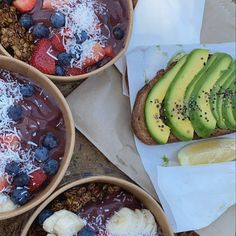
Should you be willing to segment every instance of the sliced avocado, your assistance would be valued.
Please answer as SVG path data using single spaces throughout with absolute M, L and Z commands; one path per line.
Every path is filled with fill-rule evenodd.
M 223 53 L 218 53 L 222 55 L 216 62 L 212 64 L 208 70 L 197 83 L 191 96 L 196 97 L 194 109 L 190 110 L 189 115 L 190 115 L 190 119 L 194 128 L 194 129 L 198 136 L 203 138 L 207 137 L 215 130 L 216 126 L 216 120 L 212 112 L 209 100 L 210 100 L 210 94 L 215 84 L 218 80 L 224 71 L 228 69 L 232 61 L 232 57 L 230 55 Z
M 213 63 L 214 62 L 219 58 L 219 54 L 215 53 L 216 54 L 213 54 L 207 62 L 205 66 L 202 69 L 194 78 L 188 86 L 186 90 L 185 95 L 184 101 L 185 105 L 186 115 L 189 115 L 189 113 L 188 113 L 192 106 L 193 105 L 194 105 L 195 98 L 191 96 L 192 92 L 193 92 L 194 88 L 197 83 L 206 72 Z
M 184 109 L 184 97 L 186 89 L 191 82 L 194 78 L 204 66 L 208 59 L 209 51 L 205 49 L 195 49 L 188 55 L 187 60 L 179 72 L 174 79 L 169 88 L 165 97 L 164 102 L 164 110 L 168 125 L 171 129 L 172 133 L 179 139 L 185 141 L 193 139 L 194 132 L 192 124 L 188 118 L 185 114 Z
M 236 70 L 234 70 L 234 71 L 228 79 L 223 85 L 221 88 L 219 96 L 217 100 L 217 111 L 218 115 L 217 124 L 218 127 L 224 129 L 230 129 L 235 130 L 236 125 L 236 121 L 233 114 L 232 102 L 233 92 L 234 94 L 233 88 L 235 80 L 235 74 Z
M 145 104 L 145 119 L 147 128 L 150 134 L 153 138 L 156 141 L 161 144 L 164 144 L 168 142 L 168 140 L 170 133 L 170 128 L 166 125 L 165 124 L 161 117 L 161 109 L 163 100 L 166 94 L 166 92 L 176 75 L 184 64 L 186 60 L 187 56 L 185 54 L 185 56 L 181 58 L 173 68 L 164 74 L 164 75 L 154 86 L 149 93 Z
M 224 72 L 215 84 L 212 89 L 210 96 L 210 104 L 212 112 L 216 120 L 219 120 L 219 117 L 217 111 L 217 101 L 220 96 L 220 90 L 223 85 L 231 75 L 233 72 L 234 74 L 234 66 L 231 66 L 229 69 Z
M 167 66 L 168 67 L 173 63 L 178 62 L 181 58 L 185 56 L 186 54 L 186 53 L 182 51 L 180 52 L 179 52 L 172 57 L 168 63 Z

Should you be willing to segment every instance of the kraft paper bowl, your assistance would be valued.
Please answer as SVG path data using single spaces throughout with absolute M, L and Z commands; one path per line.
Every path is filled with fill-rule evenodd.
M 162 209 L 159 205 L 152 197 L 139 187 L 127 181 L 117 178 L 105 176 L 97 176 L 95 177 L 91 177 L 79 180 L 76 181 L 66 185 L 61 188 L 54 193 L 40 206 L 38 208 L 29 219 L 22 231 L 22 232 L 21 236 L 27 236 L 29 231 L 29 230 L 33 230 L 33 228 L 31 229 L 35 220 L 36 220 L 41 211 L 46 208 L 48 204 L 49 204 L 62 193 L 76 186 L 78 186 L 91 183 L 101 183 L 117 185 L 131 193 L 135 196 L 143 203 L 145 207 L 151 211 L 155 218 L 157 223 L 159 224 L 165 236 L 172 236 L 174 235 L 168 223 L 164 213 Z
M 126 0 L 127 2 L 127 10 L 128 18 L 129 18 L 127 31 L 125 40 L 124 47 L 113 59 L 103 66 L 91 72 L 85 74 L 73 76 L 60 76 L 48 75 L 46 74 L 47 77 L 54 81 L 59 82 L 71 82 L 81 80 L 87 78 L 103 71 L 110 67 L 110 66 L 114 65 L 116 61 L 124 55 L 128 47 L 128 46 L 132 31 L 133 17 L 133 5 L 132 0 Z M 11 56 L 4 47 L 0 44 L 0 54 L 2 54 L 6 56 L 11 57 Z
M 27 64 L 18 60 L 8 57 L 0 56 L 0 69 L 4 69 L 19 73 L 27 77 L 36 83 L 47 91 L 56 100 L 58 105 L 62 112 L 64 120 L 66 131 L 66 139 L 65 152 L 60 164 L 60 168 L 55 176 L 53 176 L 47 187 L 43 189 L 32 198 L 29 202 L 22 206 L 12 211 L 0 213 L 0 220 L 2 220 L 17 216 L 26 212 L 30 210 L 38 205 L 44 201 L 54 191 L 61 181 L 68 167 L 73 153 L 75 138 L 75 134 L 74 123 L 72 115 L 68 105 L 65 99 L 61 93 L 55 85 L 44 75 L 34 68 Z

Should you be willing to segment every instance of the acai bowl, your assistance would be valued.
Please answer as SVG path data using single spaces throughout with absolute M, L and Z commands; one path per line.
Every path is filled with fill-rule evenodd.
M 48 235 L 87 236 L 148 236 L 174 236 L 167 221 L 163 211 L 155 200 L 139 187 L 129 182 L 117 178 L 105 176 L 97 176 L 76 181 L 66 185 L 57 191 L 46 200 L 34 213 L 28 221 L 22 232 L 21 236 L 44 236 Z
M 75 135 L 73 119 L 68 106 L 63 96 L 54 84 L 44 75 L 34 68 L 18 60 L 10 58 L 4 56 L 0 56 L 0 220 L 10 218 L 21 214 L 31 209 L 36 206 L 48 197 L 55 189 L 61 181 L 70 162 L 74 146 Z
M 0 50 L 4 55 L 11 56 L 28 63 L 36 68 L 53 80 L 67 82 L 87 78 L 87 77 L 100 72 L 114 64 L 116 60 L 122 56 L 127 49 L 132 27 L 132 14 L 133 8 L 131 0 L 25 0 L 12 0 L 14 1 L 3 0 L 0 4 L 0 14 L 2 18 L 0 25 Z

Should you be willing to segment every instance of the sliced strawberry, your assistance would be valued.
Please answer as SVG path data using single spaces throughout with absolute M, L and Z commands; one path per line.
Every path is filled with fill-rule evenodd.
M 42 72 L 46 74 L 51 74 L 49 75 L 55 74 L 55 65 L 56 67 L 55 59 L 51 56 L 48 54 L 50 50 L 48 50 L 52 47 L 51 42 L 49 39 L 41 39 L 37 44 L 33 51 L 31 59 L 30 64 Z
M 52 47 L 59 52 L 64 52 L 65 50 L 63 43 L 63 39 L 61 35 L 59 34 L 54 34 L 52 38 L 51 39 Z
M 53 10 L 52 1 L 53 0 L 44 0 L 43 3 L 43 9 L 49 10 Z M 57 0 L 56 2 L 57 6 L 61 6 L 69 1 L 67 0 Z
M 13 3 L 13 4 L 16 8 L 18 10 L 22 13 L 25 13 L 30 11 L 35 7 L 37 0 L 15 0 Z
M 0 191 L 1 191 L 10 184 L 8 182 L 4 177 L 0 177 Z
M 14 150 L 18 147 L 20 141 L 18 137 L 14 134 L 7 134 L 3 135 L 0 135 L 0 142 L 1 146 L 6 146 L 6 147 L 11 149 Z
M 37 170 L 29 175 L 31 176 L 31 177 L 28 185 L 29 189 L 30 192 L 34 192 L 34 191 L 39 189 L 39 186 L 40 188 L 45 181 L 46 181 L 47 177 L 46 173 L 45 173 L 41 170 Z
M 83 63 L 84 66 L 87 67 L 93 65 L 102 60 L 105 56 L 106 55 L 105 52 L 104 48 L 102 48 L 98 43 L 93 46 L 92 51 L 93 56 L 90 57 L 85 59 Z
M 113 58 L 115 55 L 114 51 L 113 50 L 112 46 L 108 45 L 104 48 L 105 54 L 108 58 L 109 57 Z
M 85 74 L 86 72 L 87 71 L 77 68 L 69 68 L 66 73 L 67 76 L 72 76 Z

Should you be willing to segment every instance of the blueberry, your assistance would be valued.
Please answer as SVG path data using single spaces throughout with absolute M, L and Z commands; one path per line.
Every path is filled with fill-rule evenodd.
M 25 187 L 20 187 L 16 188 L 12 193 L 11 196 L 11 200 L 17 205 L 22 205 L 26 203 L 29 199 L 30 194 L 29 193 L 28 189 Z
M 39 225 L 43 225 L 44 221 L 52 215 L 53 215 L 53 211 L 46 209 L 45 209 L 39 214 L 38 219 L 38 221 Z
M 55 74 L 59 76 L 64 76 L 65 74 L 65 70 L 62 66 L 58 65 L 56 65 Z
M 81 44 L 87 40 L 88 38 L 89 40 L 89 37 L 86 31 L 82 30 L 79 34 L 76 34 L 75 38 L 76 36 L 76 42 L 77 44 Z
M 39 39 L 44 38 L 48 38 L 50 34 L 50 31 L 48 27 L 43 24 L 38 24 L 40 23 L 36 24 L 33 28 L 33 29 L 32 33 L 34 37 Z
M 49 152 L 47 148 L 43 147 L 38 147 L 35 151 L 35 159 L 39 162 L 44 162 L 49 158 L 49 154 L 48 154 Z
M 32 85 L 28 84 L 24 84 L 20 87 L 20 91 L 24 98 L 25 97 L 31 97 L 33 95 L 34 91 L 34 87 Z
M 9 5 L 12 5 L 13 0 L 5 0 L 5 3 Z M 0 2 L 1 4 L 1 0 Z
M 5 171 L 8 175 L 12 176 L 16 176 L 20 171 L 20 167 L 19 162 L 13 161 L 9 162 L 11 163 L 7 163 L 7 165 L 5 167 Z
M 58 59 L 58 63 L 64 66 L 70 66 L 72 58 L 73 57 L 69 54 L 65 52 L 62 52 L 64 53 L 60 53 L 57 57 Z
M 92 230 L 92 229 L 87 226 L 86 225 L 83 229 L 82 227 L 82 231 L 81 229 L 77 234 L 77 236 L 95 236 L 95 234 Z
M 7 114 L 8 112 L 8 117 L 14 121 L 16 122 L 22 119 L 23 115 L 23 110 L 21 106 L 19 105 L 14 105 L 9 108 Z
M 24 14 L 20 17 L 19 22 L 24 28 L 28 30 L 33 24 L 33 20 L 31 15 L 29 14 Z
M 65 15 L 63 13 L 59 12 L 54 12 L 56 13 L 52 14 L 50 19 L 51 21 L 52 26 L 55 28 L 59 28 L 65 26 Z
M 48 133 L 44 138 L 42 142 L 42 145 L 50 150 L 58 146 L 59 143 L 57 139 L 52 133 Z
M 115 27 L 113 30 L 113 34 L 115 38 L 115 39 L 120 40 L 124 38 L 125 33 L 123 29 L 119 27 Z
M 13 183 L 15 185 L 18 187 L 23 187 L 28 185 L 30 179 L 28 175 L 26 173 L 22 172 L 15 176 Z
M 46 173 L 46 174 L 50 175 L 54 175 L 57 171 L 59 167 L 59 164 L 57 160 L 51 159 L 47 161 L 46 161 L 43 167 L 43 169 Z

